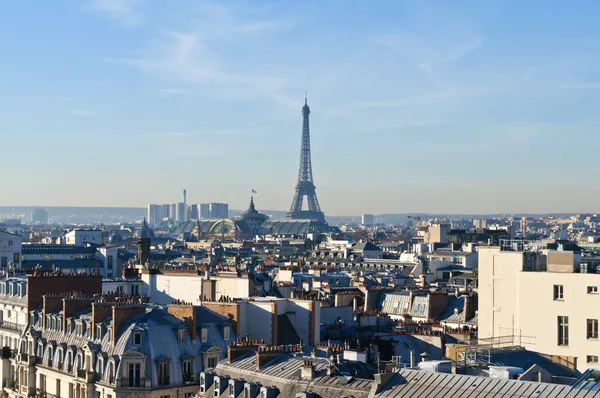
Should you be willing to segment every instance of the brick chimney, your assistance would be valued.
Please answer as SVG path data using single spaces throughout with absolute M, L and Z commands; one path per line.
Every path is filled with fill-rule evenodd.
M 115 303 L 110 303 L 102 302 L 104 303 L 94 302 L 92 305 L 92 338 L 96 338 L 96 325 L 100 323 L 107 318 L 112 316 L 112 308 Z
M 463 312 L 465 316 L 465 321 L 467 321 L 471 319 L 475 316 L 475 312 L 477 308 L 477 296 L 471 295 L 463 295 L 464 299 Z
M 195 341 L 197 337 L 197 322 L 196 317 L 197 311 L 197 307 L 192 305 L 182 304 L 172 304 L 167 306 L 168 312 L 186 323 L 189 331 L 191 340 Z
M 112 341 L 115 342 L 118 340 L 119 333 L 121 328 L 127 321 L 135 316 L 146 312 L 146 306 L 142 304 L 137 304 L 115 304 L 112 308 Z
M 227 355 L 229 363 L 231 363 L 246 353 L 254 350 L 263 345 L 263 341 L 246 339 L 239 339 L 236 341 L 231 343 L 228 347 L 228 351 Z
M 260 370 L 261 367 L 267 363 L 270 362 L 277 357 L 283 355 L 302 351 L 302 346 L 298 344 L 294 345 L 288 345 L 268 346 L 264 346 L 258 347 L 256 354 L 256 360 L 257 370 Z
M 44 295 L 42 298 L 43 305 L 42 318 L 43 329 L 47 327 L 46 322 L 46 315 L 48 314 L 57 312 L 63 308 L 63 295 Z
M 67 319 L 68 319 L 74 316 L 79 312 L 91 308 L 91 304 L 96 300 L 92 297 L 75 297 L 73 298 L 63 298 L 63 330 L 66 330 Z

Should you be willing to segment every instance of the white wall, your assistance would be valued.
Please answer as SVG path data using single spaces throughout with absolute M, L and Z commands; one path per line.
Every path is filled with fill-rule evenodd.
M 82 246 L 86 243 L 90 243 L 98 245 L 102 244 L 102 231 L 96 230 L 73 230 L 65 235 L 66 243 L 69 245 Z
M 22 249 L 21 251 L 22 243 L 22 238 L 19 236 L 4 232 L 0 230 L 0 263 L 1 265 L 4 257 L 7 260 L 4 260 L 8 266 L 9 263 L 14 263 L 16 253 L 18 256 L 18 263 L 13 264 L 15 267 L 20 268 L 22 259 Z

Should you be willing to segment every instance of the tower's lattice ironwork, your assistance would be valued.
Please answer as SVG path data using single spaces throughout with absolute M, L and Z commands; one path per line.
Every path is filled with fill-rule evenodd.
M 321 210 L 316 194 L 313 178 L 311 159 L 309 117 L 310 109 L 307 103 L 307 99 L 305 95 L 305 103 L 302 109 L 303 120 L 302 127 L 302 135 L 300 164 L 297 184 L 295 190 L 295 195 L 290 210 L 287 215 L 290 219 L 311 219 L 325 222 L 324 214 Z M 304 197 L 306 197 L 308 204 L 308 210 L 303 210 L 303 205 Z

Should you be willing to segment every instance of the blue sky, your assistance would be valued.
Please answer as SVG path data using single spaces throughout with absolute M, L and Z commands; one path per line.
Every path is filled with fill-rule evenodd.
M 234 208 L 246 207 L 251 189 L 258 190 L 257 207 L 282 210 L 289 209 L 297 176 L 303 96 L 308 91 L 311 119 L 314 178 L 323 211 L 331 215 L 395 212 L 546 212 L 598 210 L 597 158 L 600 114 L 600 30 L 596 21 L 600 6 L 596 1 L 565 2 L 551 1 L 379 1 L 311 0 L 303 1 L 63 0 L 44 1 L 24 0 L 4 3 L 0 19 L 0 112 L 2 139 L 0 163 L 3 179 L 0 205 L 72 205 L 141 206 L 178 201 L 185 187 L 191 202 L 226 201 Z

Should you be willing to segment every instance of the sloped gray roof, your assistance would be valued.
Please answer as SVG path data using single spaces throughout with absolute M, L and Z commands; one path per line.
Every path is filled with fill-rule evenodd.
M 371 397 L 431 398 L 471 397 L 534 398 L 551 398 L 566 397 L 569 392 L 573 392 L 571 386 L 553 384 L 472 376 L 419 371 L 413 370 L 400 370 Z M 575 398 L 582 397 L 589 391 L 580 391 L 580 394 L 570 394 Z M 596 395 L 592 394 L 587 396 L 591 397 Z

